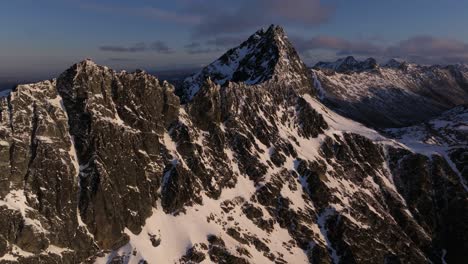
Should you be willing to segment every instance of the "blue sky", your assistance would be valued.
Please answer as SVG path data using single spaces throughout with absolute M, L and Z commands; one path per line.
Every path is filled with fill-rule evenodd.
M 52 77 L 63 71 L 72 64 L 88 57 L 100 64 L 108 65 L 116 69 L 136 69 L 157 70 L 199 67 L 215 59 L 229 48 L 236 45 L 258 29 L 273 23 L 283 25 L 289 37 L 296 46 L 304 60 L 310 64 L 323 60 L 333 60 L 340 56 L 351 55 L 358 57 L 375 57 L 382 60 L 392 57 L 398 57 L 421 63 L 449 63 L 468 62 L 468 36 L 466 29 L 468 22 L 468 1 L 452 0 L 394 0 L 390 1 L 362 0 L 241 0 L 234 1 L 220 0 L 173 0 L 169 1 L 141 0 L 126 1 L 122 0 L 16 0 L 0 2 L 0 78 L 17 78 Z

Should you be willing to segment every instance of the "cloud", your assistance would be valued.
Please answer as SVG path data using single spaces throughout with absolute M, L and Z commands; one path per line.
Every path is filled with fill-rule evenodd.
M 225 51 L 228 48 L 236 46 L 243 42 L 246 38 L 234 36 L 221 36 L 219 37 L 215 37 L 208 40 L 202 43 L 197 41 L 192 42 L 184 46 L 188 54 L 197 54 L 217 52 Z
M 192 14 L 175 10 L 170 10 L 158 7 L 150 6 L 139 6 L 139 7 L 106 3 L 99 3 L 91 2 L 87 0 L 68 0 L 78 7 L 85 10 L 98 12 L 118 14 L 127 16 L 142 17 L 153 19 L 161 21 L 182 24 L 189 24 L 193 25 L 199 23 L 201 18 L 196 14 Z
M 378 54 L 383 52 L 383 48 L 374 43 L 370 41 L 351 41 L 344 39 L 336 37 L 326 36 L 317 36 L 307 40 L 299 37 L 292 37 L 292 41 L 296 46 L 299 51 L 304 51 L 316 49 L 324 49 L 333 50 L 337 52 L 337 54 L 342 55 L 352 54 L 359 55 L 363 55 Z
M 425 63 L 430 64 L 437 63 L 446 64 L 451 63 L 468 62 L 468 44 L 458 40 L 445 38 L 439 38 L 431 36 L 415 36 L 389 45 L 385 45 L 377 42 L 372 39 L 355 41 L 343 39 L 338 37 L 326 36 L 321 35 L 308 39 L 301 38 L 296 36 L 291 38 L 297 49 L 304 53 L 315 50 L 326 50 L 333 51 L 338 56 L 352 55 L 361 56 L 371 56 L 383 58 L 390 58 L 397 57 L 420 63 Z
M 174 52 L 167 44 L 161 41 L 155 41 L 150 45 L 150 49 L 159 53 L 169 54 Z
M 198 48 L 196 49 L 186 49 L 187 53 L 192 54 L 204 54 L 208 53 L 221 52 L 221 49 L 211 48 Z
M 192 42 L 184 46 L 185 49 L 187 53 L 192 54 L 200 54 L 216 52 L 220 52 L 222 50 L 218 48 L 206 47 L 204 47 L 201 43 L 197 42 Z
M 468 54 L 468 44 L 454 39 L 450 39 L 438 38 L 430 36 L 416 36 L 400 42 L 396 45 L 392 46 L 388 48 L 388 53 L 398 55 L 402 54 L 414 56 L 441 56 L 445 57 L 456 56 L 460 55 L 460 56 Z
M 192 42 L 184 46 L 187 49 L 194 49 L 199 48 L 201 47 L 201 43 L 197 42 Z
M 133 45 L 128 47 L 123 46 L 109 45 L 100 46 L 99 48 L 101 51 L 118 52 L 139 52 L 146 51 L 147 49 L 147 47 L 145 43 L 137 43 Z
M 136 8 L 130 11 L 136 15 L 141 15 L 149 18 L 153 18 L 164 21 L 174 22 L 182 24 L 196 24 L 200 22 L 201 16 L 184 13 L 175 12 L 157 8 L 151 7 L 145 7 L 143 8 Z
M 169 54 L 175 52 L 164 42 L 160 41 L 156 41 L 152 43 L 151 42 L 148 46 L 147 44 L 142 42 L 136 43 L 130 46 L 110 45 L 103 45 L 98 48 L 102 51 L 110 52 L 133 53 L 140 52 L 153 51 L 162 54 Z
M 322 4 L 320 0 L 288 0 L 286 4 L 284 0 L 259 0 L 255 1 L 247 0 L 241 0 L 237 1 L 238 5 L 229 7 L 217 5 L 212 6 L 210 1 L 205 1 L 199 0 L 195 1 L 196 5 L 192 5 L 191 11 L 200 15 L 200 22 L 193 29 L 193 37 L 197 38 L 201 37 L 240 33 L 273 23 L 278 24 L 308 27 L 316 26 L 325 22 L 330 17 L 333 12 L 333 8 Z
M 107 59 L 109 60 L 107 61 L 120 62 L 125 62 L 136 61 L 136 59 L 130 58 L 124 58 L 112 57 Z
M 230 47 L 238 45 L 243 42 L 246 38 L 239 37 L 235 36 L 221 36 L 217 37 L 207 40 L 206 43 L 208 45 L 219 47 Z
M 200 39 L 208 37 L 216 37 L 244 33 L 272 24 L 279 24 L 287 26 L 297 26 L 305 28 L 309 28 L 320 25 L 328 20 L 334 12 L 334 7 L 329 4 L 324 4 L 322 0 L 282 0 L 239 0 L 235 1 L 221 0 L 174 0 L 170 6 L 158 4 L 156 0 L 152 5 L 146 4 L 134 5 L 119 3 L 97 3 L 90 0 L 68 0 L 79 8 L 94 12 L 109 13 L 125 16 L 141 17 L 166 22 L 187 25 L 193 39 Z M 233 45 L 234 39 L 223 39 Z M 221 38 L 216 40 L 223 41 Z M 228 44 L 221 44 L 227 46 Z
M 278 16 L 283 19 L 287 22 L 312 26 L 320 24 L 327 20 L 333 11 L 332 7 L 323 5 L 320 0 L 289 0 L 286 5 L 284 0 L 261 0 L 260 3 L 262 8 L 267 8 L 271 16 Z

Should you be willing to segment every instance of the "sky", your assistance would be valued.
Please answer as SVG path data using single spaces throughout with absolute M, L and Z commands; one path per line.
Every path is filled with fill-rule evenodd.
M 381 61 L 395 57 L 422 64 L 439 64 L 468 63 L 468 34 L 466 28 L 468 24 L 468 1 L 460 0 L 270 0 L 130 0 L 16 0 L 0 2 L 0 79 L 27 79 L 55 77 L 73 64 L 89 57 L 97 63 L 117 69 L 133 70 L 138 68 L 153 71 L 198 68 L 211 62 L 227 50 L 239 44 L 258 29 L 274 24 L 283 26 L 289 38 L 307 64 L 312 65 L 319 61 L 332 61 L 340 57 L 352 55 L 358 58 L 374 57 Z

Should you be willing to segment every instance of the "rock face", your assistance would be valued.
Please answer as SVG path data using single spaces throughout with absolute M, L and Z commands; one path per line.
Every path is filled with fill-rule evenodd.
M 405 127 L 427 121 L 456 106 L 463 104 L 468 104 L 468 69 L 463 65 L 437 66 L 422 66 L 393 59 L 380 66 L 371 58 L 361 62 L 350 57 L 331 63 L 319 62 L 312 70 L 316 86 L 321 99 L 327 106 L 341 114 L 375 128 Z
M 288 41 L 280 27 L 274 26 L 256 33 L 245 42 L 185 81 L 181 104 L 173 86 L 144 72 L 118 73 L 87 60 L 72 66 L 55 80 L 19 86 L 0 102 L 0 263 L 309 263 L 462 263 L 468 250 L 467 169 L 466 108 L 456 108 L 431 123 L 414 127 L 386 131 L 386 136 L 337 114 L 318 101 L 312 77 Z M 426 141 L 415 138 L 413 131 L 423 131 L 417 135 L 428 135 Z
M 118 74 L 104 67 L 100 67 L 89 61 L 85 61 L 64 72 L 57 80 L 57 89 L 61 96 L 69 118 L 70 133 L 74 140 L 80 168 L 79 176 L 80 180 L 79 208 L 82 219 L 89 227 L 100 247 L 108 249 L 127 243 L 127 237 L 121 234 L 125 226 L 135 233 L 140 232 L 145 219 L 151 215 L 151 208 L 156 199 L 156 191 L 160 187 L 161 175 L 165 166 L 160 154 L 161 150 L 160 138 L 165 130 L 178 116 L 179 100 L 173 93 L 173 87 L 166 83 L 160 84 L 158 80 L 142 72 L 131 74 L 122 73 Z

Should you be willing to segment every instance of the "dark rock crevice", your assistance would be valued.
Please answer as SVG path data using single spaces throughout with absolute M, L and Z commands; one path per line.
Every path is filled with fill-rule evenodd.
M 29 160 L 27 168 L 27 172 L 25 176 L 24 175 L 24 180 L 25 184 L 27 182 L 31 172 L 31 166 L 35 159 L 37 154 L 38 142 L 36 136 L 39 125 L 39 119 L 37 107 L 36 103 L 34 100 L 32 107 L 31 131 L 30 136 L 30 149 Z

